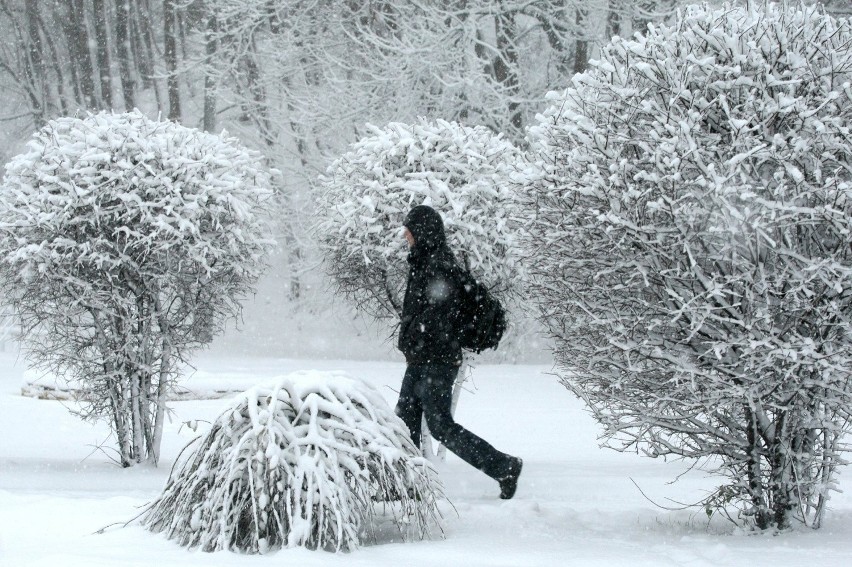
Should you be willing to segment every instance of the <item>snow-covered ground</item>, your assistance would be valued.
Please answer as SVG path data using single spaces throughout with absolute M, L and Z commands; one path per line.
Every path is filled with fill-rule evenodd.
M 548 566 L 555 565 L 704 566 L 852 566 L 852 496 L 835 494 L 823 530 L 800 529 L 780 536 L 742 534 L 720 519 L 709 522 L 701 510 L 670 511 L 653 506 L 633 484 L 634 480 L 652 500 L 662 504 L 697 501 L 717 480 L 695 470 L 669 485 L 686 468 L 683 462 L 667 463 L 597 448 L 597 427 L 576 400 L 548 374 L 549 366 L 482 366 L 475 369 L 473 391 L 461 398 L 458 420 L 505 451 L 524 457 L 525 467 L 515 500 L 500 501 L 496 484 L 451 455 L 439 468 L 449 501 L 443 505 L 445 538 L 403 543 L 390 536 L 347 555 L 300 549 L 279 551 L 271 557 L 189 551 L 134 524 L 97 534 L 99 528 L 133 518 L 144 504 L 157 495 L 180 448 L 196 434 L 181 423 L 190 420 L 212 420 L 228 402 L 223 400 L 173 402 L 173 415 L 163 438 L 163 461 L 158 468 L 119 469 L 97 447 L 105 443 L 106 427 L 79 422 L 60 402 L 21 397 L 24 365 L 8 352 L 0 355 L 0 567 L 200 566 L 290 564 L 304 566 Z M 263 379 L 303 369 L 342 370 L 376 384 L 392 405 L 403 370 L 402 363 L 380 362 L 205 357 L 197 360 L 197 373 L 184 384 L 193 390 L 244 389 Z

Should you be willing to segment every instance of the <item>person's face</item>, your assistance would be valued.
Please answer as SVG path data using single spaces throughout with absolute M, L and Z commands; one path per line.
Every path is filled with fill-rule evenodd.
M 404 235 L 408 243 L 409 248 L 413 248 L 415 243 L 414 237 L 413 235 L 407 227 L 404 227 Z

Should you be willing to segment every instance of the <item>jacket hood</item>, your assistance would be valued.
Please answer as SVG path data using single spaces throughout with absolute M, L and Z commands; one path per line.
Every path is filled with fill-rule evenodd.
M 443 222 L 439 213 L 432 208 L 426 205 L 418 205 L 411 209 L 406 218 L 403 224 L 407 227 L 412 234 L 415 242 L 414 249 L 421 253 L 426 253 L 438 250 L 446 245 L 446 239 Z

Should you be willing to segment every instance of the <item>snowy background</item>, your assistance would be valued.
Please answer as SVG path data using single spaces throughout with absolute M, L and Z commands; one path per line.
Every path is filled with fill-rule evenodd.
M 462 396 L 457 419 L 505 451 L 524 457 L 525 466 L 516 497 L 502 502 L 495 482 L 451 455 L 438 467 L 449 500 L 443 504 L 445 538 L 404 544 L 391 535 L 347 555 L 297 549 L 280 551 L 271 556 L 243 556 L 227 552 L 211 554 L 189 551 L 134 524 L 97 534 L 102 527 L 131 519 L 160 492 L 179 450 L 205 427 L 202 421 L 197 434 L 182 423 L 189 420 L 214 420 L 229 399 L 172 402 L 173 413 L 164 433 L 162 462 L 158 468 L 139 466 L 122 470 L 96 449 L 109 435 L 104 425 L 91 426 L 70 415 L 63 403 L 20 396 L 25 370 L 15 351 L 0 353 L 0 428 L 7 433 L 0 437 L 0 565 L 19 567 L 135 566 L 258 565 L 286 561 L 301 565 L 546 566 L 550 565 L 711 566 L 846 566 L 852 559 L 852 496 L 835 493 L 822 530 L 797 529 L 781 536 L 745 535 L 718 517 L 709 522 L 703 510 L 661 510 L 646 499 L 632 481 L 657 503 L 671 508 L 700 499 L 715 480 L 681 462 L 667 463 L 597 448 L 597 427 L 580 404 L 550 373 L 550 365 L 479 365 L 474 371 L 471 390 Z M 223 355 L 211 351 L 197 360 L 195 373 L 183 384 L 200 396 L 214 390 L 243 390 L 264 379 L 304 369 L 344 371 L 378 386 L 390 405 L 394 403 L 404 363 L 343 360 L 302 360 Z
M 526 460 L 518 492 L 513 501 L 499 501 L 497 484 L 451 455 L 438 466 L 448 500 L 442 503 L 444 538 L 404 544 L 387 529 L 379 539 L 348 555 L 285 549 L 269 557 L 188 551 L 134 523 L 121 527 L 159 494 L 181 448 L 207 426 L 231 400 L 208 398 L 245 390 L 260 381 L 298 370 L 342 371 L 372 382 L 392 406 L 405 367 L 393 344 L 391 325 L 369 324 L 333 293 L 307 228 L 313 224 L 318 175 L 372 124 L 437 117 L 488 126 L 518 144 L 531 120 L 545 107 L 544 92 L 563 88 L 613 34 L 626 36 L 672 17 L 681 0 L 500 0 L 467 0 L 470 12 L 444 12 L 448 2 L 311 2 L 315 10 L 291 10 L 295 1 L 207 0 L 199 13 L 200 2 L 106 0 L 55 2 L 0 0 L 0 93 L 0 165 L 24 149 L 25 140 L 48 119 L 87 110 L 139 108 L 150 117 L 162 116 L 216 133 L 226 128 L 283 173 L 278 190 L 284 197 L 274 235 L 281 244 L 243 317 L 199 357 L 180 385 L 189 400 L 171 402 L 159 467 L 121 468 L 109 459 L 114 442 L 105 423 L 82 423 L 63 402 L 21 396 L 22 386 L 34 378 L 11 341 L 0 356 L 0 567 L 258 565 L 290 561 L 302 565 L 547 566 L 551 565 L 852 566 L 852 495 L 834 492 L 821 530 L 795 527 L 781 536 L 746 534 L 722 519 L 682 505 L 699 501 L 723 481 L 679 461 L 665 462 L 598 448 L 599 429 L 583 405 L 556 381 L 547 342 L 530 321 L 519 321 L 498 352 L 481 358 L 459 406 L 457 420 L 500 448 Z M 207 60 L 208 15 L 236 26 L 218 30 L 218 50 Z M 130 24 L 132 52 L 121 50 L 122 23 Z M 833 0 L 827 4 L 837 15 L 849 14 L 849 1 Z M 840 470 L 840 490 L 851 487 L 849 468 Z M 386 34 L 389 21 L 399 33 Z

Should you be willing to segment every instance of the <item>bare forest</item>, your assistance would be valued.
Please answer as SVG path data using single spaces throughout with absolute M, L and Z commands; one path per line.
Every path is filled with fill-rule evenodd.
M 31 133 L 53 118 L 100 110 L 129 111 L 137 108 L 154 119 L 158 116 L 211 132 L 226 129 L 284 173 L 275 182 L 281 208 L 276 229 L 281 248 L 279 267 L 289 299 L 306 301 L 305 282 L 315 276 L 316 255 L 305 236 L 315 197 L 317 175 L 350 144 L 368 132 L 366 125 L 435 117 L 488 127 L 522 144 L 526 127 L 543 108 L 545 92 L 564 87 L 610 37 L 644 31 L 650 23 L 672 17 L 678 0 L 595 0 L 587 3 L 574 0 L 436 0 L 393 2 L 358 0 L 67 0 L 0 0 L 0 94 L 2 98 L 0 156 L 5 163 Z

